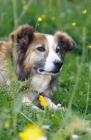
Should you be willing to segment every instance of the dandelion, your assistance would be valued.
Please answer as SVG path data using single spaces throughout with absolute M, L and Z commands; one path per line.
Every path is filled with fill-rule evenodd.
M 56 116 L 53 114 L 50 115 L 52 119 L 53 118 Z
M 37 26 L 39 26 L 39 22 L 42 22 L 42 18 L 40 16 L 37 20 L 35 28 L 35 32 L 37 30 Z
M 5 129 L 9 128 L 9 123 L 7 122 L 5 122 L 4 127 Z
M 39 100 L 41 101 L 45 101 L 44 97 L 43 96 L 39 96 Z
M 87 46 L 91 49 L 91 45 Z
M 20 136 L 22 140 L 45 140 L 43 139 L 47 140 L 45 136 L 44 137 L 44 133 L 43 130 L 38 127 L 40 126 L 34 125 L 33 124 L 28 126 L 24 129 L 24 131 L 19 133 L 19 137 Z
M 76 22 L 74 22 L 70 25 L 75 26 L 76 26 Z
M 55 16 L 52 16 L 51 19 L 52 20 L 54 21 L 56 18 Z
M 40 16 L 44 19 L 47 17 L 45 16 L 47 15 L 43 14 Z
M 47 107 L 48 106 L 48 102 L 44 101 L 42 101 L 41 104 L 43 107 Z
M 42 22 L 42 18 L 40 16 L 38 19 L 38 22 Z
M 87 12 L 86 8 L 85 10 L 82 11 L 83 14 L 86 14 Z
M 40 103 L 43 107 L 47 107 L 48 105 L 48 103 L 43 96 L 39 96 L 39 99 Z

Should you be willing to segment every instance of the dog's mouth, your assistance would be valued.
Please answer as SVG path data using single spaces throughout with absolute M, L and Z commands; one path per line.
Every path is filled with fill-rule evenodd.
M 46 70 L 42 69 L 39 69 L 39 72 L 44 72 Z
M 40 68 L 40 70 L 39 68 L 37 72 L 40 74 L 41 74 L 54 75 L 59 73 L 61 71 L 59 69 L 55 69 L 51 71 L 47 71 L 43 69 Z

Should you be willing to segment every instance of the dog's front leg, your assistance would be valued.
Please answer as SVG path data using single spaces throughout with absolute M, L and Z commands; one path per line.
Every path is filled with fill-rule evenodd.
M 45 101 L 48 102 L 48 109 L 52 109 L 56 110 L 60 108 L 61 106 L 61 104 L 59 104 L 55 105 L 48 97 L 44 97 Z
M 33 102 L 38 96 L 39 95 L 35 92 L 31 92 L 29 93 L 24 95 L 23 98 L 23 103 L 28 106 L 30 106 L 35 109 L 38 110 L 40 109 L 35 105 L 34 106 Z

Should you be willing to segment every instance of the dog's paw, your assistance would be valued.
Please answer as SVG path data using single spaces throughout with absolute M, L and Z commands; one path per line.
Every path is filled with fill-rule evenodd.
M 61 104 L 57 104 L 57 107 L 61 107 Z
M 65 108 L 60 105 L 62 104 L 57 104 L 58 109 L 62 109 L 60 110 L 65 111 Z
M 64 107 L 61 106 L 61 104 L 57 104 L 57 105 L 52 102 L 48 97 L 44 97 L 45 99 L 48 103 L 48 109 L 49 109 L 53 110 L 51 109 L 56 110 L 60 110 L 58 109 L 64 110 Z

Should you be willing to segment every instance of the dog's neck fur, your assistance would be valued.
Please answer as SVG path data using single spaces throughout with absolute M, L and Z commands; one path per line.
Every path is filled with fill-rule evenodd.
M 32 77 L 31 83 L 34 88 L 34 90 L 35 90 L 39 93 L 44 92 L 49 86 L 52 79 L 52 77 L 48 75 L 41 75 L 37 74 L 37 75 Z

